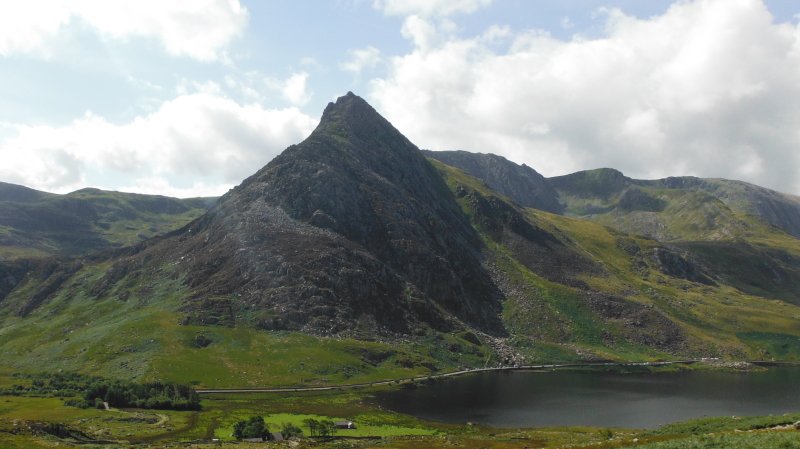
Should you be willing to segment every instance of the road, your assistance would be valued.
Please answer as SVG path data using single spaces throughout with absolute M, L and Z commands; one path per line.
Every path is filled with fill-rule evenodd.
M 231 393 L 267 393 L 290 392 L 325 391 L 378 386 L 425 379 L 450 377 L 474 373 L 497 371 L 513 371 L 536 370 L 577 367 L 624 366 L 662 366 L 676 364 L 690 364 L 699 362 L 703 359 L 692 359 L 688 360 L 654 362 L 594 362 L 559 364 L 548 364 L 470 369 L 434 375 L 364 383 L 317 387 L 301 387 L 234 389 L 201 389 L 195 390 L 200 394 Z

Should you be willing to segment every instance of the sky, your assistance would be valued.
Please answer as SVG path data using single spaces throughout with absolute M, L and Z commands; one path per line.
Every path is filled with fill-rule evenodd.
M 289 145 L 301 142 L 314 129 L 326 104 L 349 91 L 361 96 L 420 148 L 495 153 L 551 177 L 601 167 L 616 168 L 631 177 L 645 179 L 689 175 L 743 180 L 788 193 L 800 195 L 800 1 L 787 0 L 321 0 L 0 0 L 0 181 L 62 194 L 86 187 L 180 197 L 219 196 L 262 167 Z

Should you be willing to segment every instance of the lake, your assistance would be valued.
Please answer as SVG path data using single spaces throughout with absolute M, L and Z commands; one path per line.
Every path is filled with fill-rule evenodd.
M 448 423 L 473 422 L 501 428 L 519 428 L 553 426 L 581 426 L 653 429 L 665 424 L 712 416 L 750 416 L 800 412 L 800 367 L 775 367 L 763 372 L 686 371 L 663 373 L 631 374 L 579 371 L 531 372 L 487 372 L 458 377 L 418 389 L 383 392 L 376 397 L 383 408 L 429 420 Z

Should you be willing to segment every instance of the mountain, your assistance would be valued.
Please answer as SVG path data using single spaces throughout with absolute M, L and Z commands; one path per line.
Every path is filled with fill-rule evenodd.
M 386 330 L 408 334 L 420 321 L 437 329 L 452 330 L 454 317 L 491 333 L 502 331 L 497 312 L 501 295 L 482 266 L 481 241 L 440 177 L 421 152 L 358 96 L 350 94 L 327 107 L 317 128 L 302 144 L 292 146 L 220 200 L 219 205 L 199 221 L 167 238 L 159 247 L 172 247 L 171 255 L 192 257 L 192 261 L 183 263 L 194 291 L 188 321 L 207 322 L 208 297 L 234 294 L 245 303 L 265 314 L 261 326 L 293 329 L 320 335 L 362 329 L 376 335 Z
M 87 188 L 64 195 L 52 194 L 8 183 L 0 183 L 0 258 L 7 257 L 61 255 L 82 255 L 95 251 L 127 246 L 148 238 L 174 230 L 205 213 L 215 202 L 216 198 L 177 199 L 154 195 L 142 195 Z
M 490 189 L 516 201 L 519 205 L 558 214 L 563 214 L 564 208 L 559 202 L 557 193 L 548 180 L 531 168 L 523 164 L 518 165 L 500 156 L 489 154 L 470 153 L 463 151 L 437 151 L 423 150 L 423 154 L 430 158 L 435 159 L 447 165 L 458 168 L 472 176 L 483 180 Z
M 611 213 L 617 216 L 638 212 L 659 212 L 675 199 L 655 198 L 661 195 L 673 195 L 677 192 L 693 193 L 693 198 L 681 198 L 690 205 L 706 202 L 708 206 L 720 202 L 723 209 L 752 215 L 782 229 L 794 237 L 800 237 L 800 197 L 782 193 L 740 181 L 720 179 L 707 179 L 692 177 L 672 177 L 654 180 L 638 180 L 629 178 L 616 170 L 607 168 L 580 172 L 547 179 L 558 192 L 561 201 L 566 204 L 566 213 L 579 217 L 584 217 Z M 677 240 L 688 236 L 677 228 L 674 234 L 657 232 L 656 228 L 663 227 L 663 223 L 645 224 L 639 219 L 640 224 L 616 222 L 621 226 L 633 231 L 651 234 L 663 240 Z M 710 232 L 715 232 L 721 226 L 728 229 L 719 230 L 720 236 L 733 236 L 731 226 L 716 221 L 708 225 Z
M 539 361 L 648 360 L 691 357 L 800 359 L 799 309 L 794 293 L 793 261 L 800 260 L 800 241 L 759 217 L 732 209 L 706 192 L 627 185 L 626 177 L 600 176 L 552 183 L 567 216 L 534 209 L 459 168 L 429 158 L 362 99 L 351 93 L 326 106 L 319 125 L 305 141 L 292 146 L 224 196 L 211 210 L 179 229 L 129 246 L 84 256 L 0 260 L 0 365 L 19 370 L 68 369 L 126 378 L 191 382 L 207 386 L 322 385 L 400 377 L 462 367 Z M 480 156 L 489 173 L 519 174 L 528 180 L 506 183 L 507 190 L 542 180 L 500 159 Z M 625 230 L 626 222 L 639 226 L 638 213 L 655 214 L 668 238 Z M 737 284 L 730 279 L 747 267 L 736 260 L 748 250 L 751 275 Z M 759 278 L 762 268 L 765 261 L 776 274 L 768 283 Z M 596 212 L 579 218 L 567 215 L 589 209 Z
M 645 235 L 665 243 L 698 266 L 702 266 L 718 281 L 754 295 L 800 304 L 800 259 L 789 249 L 795 246 L 798 227 L 800 223 L 800 204 L 795 197 L 739 181 L 678 177 L 655 180 L 634 180 L 613 169 L 598 169 L 549 179 L 567 206 L 566 212 L 572 216 L 594 221 L 626 231 Z

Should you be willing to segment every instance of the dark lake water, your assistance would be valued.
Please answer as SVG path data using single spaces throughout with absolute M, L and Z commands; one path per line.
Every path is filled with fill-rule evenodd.
M 539 373 L 533 372 L 490 372 L 455 378 L 419 389 L 384 392 L 378 396 L 378 403 L 387 409 L 438 422 L 459 423 L 473 422 L 504 428 L 555 426 L 584 426 L 653 429 L 665 424 L 709 416 L 743 416 L 781 414 L 800 411 L 800 367 L 781 367 L 762 372 L 739 373 L 710 371 L 685 371 L 670 373 L 630 374 L 568 371 Z

